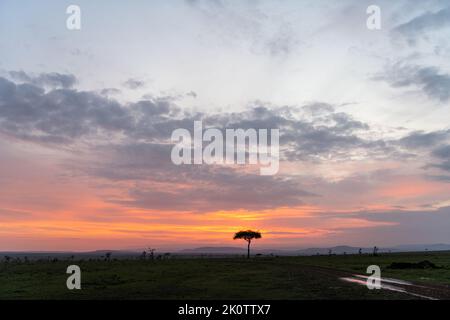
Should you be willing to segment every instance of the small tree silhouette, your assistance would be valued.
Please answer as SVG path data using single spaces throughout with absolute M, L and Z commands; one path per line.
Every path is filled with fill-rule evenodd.
M 156 249 L 149 247 L 148 250 L 150 257 L 151 260 L 154 260 L 154 253 Z
M 106 254 L 105 252 L 105 261 L 110 261 L 112 253 L 111 252 L 107 252 Z
M 378 254 L 378 250 L 379 250 L 377 246 L 376 245 L 373 249 L 373 256 L 377 256 Z
M 247 258 L 250 258 L 250 245 L 252 240 L 254 239 L 258 239 L 262 237 L 260 232 L 256 231 L 248 230 L 244 230 L 246 231 L 240 231 L 236 233 L 235 234 L 233 238 L 234 240 L 239 239 L 243 239 L 248 242 L 247 251 Z

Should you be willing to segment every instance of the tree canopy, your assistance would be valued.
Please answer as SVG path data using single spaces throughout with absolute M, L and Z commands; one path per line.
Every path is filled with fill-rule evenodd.
M 247 241 L 251 241 L 253 239 L 257 239 L 262 238 L 261 232 L 249 230 L 244 230 L 246 231 L 240 231 L 236 233 L 235 234 L 233 238 L 234 240 L 239 239 L 243 239 Z

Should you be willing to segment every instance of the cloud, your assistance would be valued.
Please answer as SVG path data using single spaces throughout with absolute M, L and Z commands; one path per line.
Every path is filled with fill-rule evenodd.
M 102 89 L 100 92 L 101 95 L 105 95 L 106 96 L 120 94 L 121 92 L 121 90 L 116 88 L 104 88 L 106 89 Z
M 434 157 L 439 161 L 442 161 L 439 163 L 432 163 L 425 166 L 425 169 L 434 168 L 436 168 L 446 172 L 446 173 L 450 172 L 450 145 L 446 144 L 448 145 L 442 145 L 432 151 L 431 154 Z M 440 175 L 434 174 L 436 175 L 428 175 L 428 177 L 434 180 L 446 182 L 450 182 L 450 176 L 443 174 L 445 175 Z
M 182 128 L 192 131 L 194 121 L 202 120 L 205 127 L 214 127 L 223 131 L 227 128 L 232 129 L 279 129 L 282 149 L 282 158 L 292 160 L 344 159 L 357 152 L 361 156 L 388 156 L 400 151 L 397 146 L 413 150 L 417 148 L 434 146 L 443 141 L 449 136 L 449 131 L 437 131 L 429 133 L 414 132 L 397 141 L 370 138 L 372 130 L 368 124 L 357 120 L 347 113 L 336 111 L 334 106 L 320 102 L 299 106 L 271 106 L 258 101 L 244 111 L 224 113 L 206 113 L 183 110 L 170 99 L 152 98 L 129 103 L 122 103 L 91 91 L 79 91 L 75 89 L 53 89 L 46 92 L 43 87 L 27 83 L 17 84 L 0 76 L 0 131 L 16 138 L 44 143 L 56 143 L 73 144 L 82 139 L 90 139 L 91 144 L 110 141 L 112 139 L 162 143 L 168 143 L 174 129 Z
M 242 48 L 242 44 L 247 49 L 253 53 L 267 55 L 273 58 L 278 57 L 284 58 L 295 51 L 303 43 L 298 36 L 294 26 L 289 19 L 282 19 L 290 14 L 291 8 L 283 5 L 268 11 L 264 7 L 259 1 L 243 1 L 237 5 L 232 5 L 230 2 L 218 0 L 213 1 L 191 0 L 186 0 L 188 7 L 200 14 L 200 21 L 204 22 L 210 32 L 217 35 L 214 39 L 220 39 L 224 41 L 228 47 L 231 44 Z
M 54 89 L 46 92 L 42 87 L 31 84 L 18 84 L 0 77 L 0 131 L 7 135 L 23 140 L 54 144 L 73 144 L 84 139 L 97 144 L 113 139 L 163 143 L 167 143 L 174 129 L 182 128 L 192 131 L 194 121 L 202 120 L 205 127 L 214 127 L 223 131 L 227 129 L 279 129 L 282 148 L 282 159 L 297 160 L 344 159 L 357 152 L 361 156 L 387 156 L 395 152 L 393 143 L 379 139 L 369 139 L 367 133 L 372 131 L 369 125 L 355 119 L 347 113 L 337 112 L 333 106 L 323 103 L 311 103 L 303 106 L 279 107 L 257 102 L 246 110 L 238 112 L 214 113 L 190 112 L 176 105 L 171 99 L 149 98 L 135 102 L 123 103 L 91 91 L 79 91 L 75 89 Z M 407 146 L 413 145 L 412 140 L 422 138 L 418 135 L 407 138 L 402 143 Z
M 399 88 L 415 87 L 425 93 L 430 98 L 442 102 L 448 102 L 450 99 L 450 75 L 442 72 L 437 67 L 424 67 L 404 65 L 397 63 L 392 66 L 384 73 L 376 76 L 373 80 L 380 80 L 385 81 L 394 87 Z
M 269 177 L 256 174 L 240 174 L 235 171 L 222 168 L 216 171 L 207 169 L 208 174 L 200 177 L 194 177 L 190 174 L 185 174 L 181 182 L 193 186 L 189 188 L 174 188 L 166 191 L 161 188 L 139 186 L 128 191 L 133 200 L 118 201 L 123 205 L 129 207 L 137 207 L 149 209 L 205 212 L 221 210 L 227 211 L 243 209 L 248 210 L 256 210 L 273 209 L 281 207 L 296 206 L 303 204 L 303 199 L 308 197 L 317 196 L 309 192 L 302 190 L 295 182 L 278 177 Z
M 192 97 L 193 98 L 197 98 L 197 96 L 198 96 L 196 92 L 192 91 L 191 91 L 187 93 L 186 92 L 186 96 Z
M 8 73 L 12 79 L 27 83 L 29 83 L 37 86 L 55 88 L 71 88 L 78 82 L 75 76 L 70 74 L 50 73 L 43 73 L 37 76 L 31 76 L 23 71 L 12 71 Z
M 127 88 L 133 90 L 141 88 L 145 86 L 145 82 L 140 80 L 129 78 L 131 79 L 129 79 L 122 84 Z
M 427 176 L 433 180 L 444 182 L 449 182 L 450 184 L 450 176 L 448 175 L 429 175 Z
M 47 91 L 37 85 L 26 83 L 18 84 L 0 77 L 0 132 L 5 135 L 27 141 L 37 142 L 52 147 L 56 144 L 78 148 L 85 151 L 65 164 L 66 168 L 81 174 L 111 182 L 127 196 L 123 198 L 112 198 L 108 200 L 124 206 L 163 210 L 194 210 L 198 211 L 246 209 L 250 210 L 271 209 L 285 206 L 292 207 L 303 204 L 306 199 L 315 198 L 317 194 L 299 184 L 296 178 L 283 174 L 269 177 L 260 176 L 256 167 L 192 166 L 175 166 L 170 160 L 170 153 L 173 145 L 170 139 L 173 129 L 184 128 L 192 132 L 194 120 L 202 120 L 205 128 L 214 127 L 220 130 L 231 129 L 280 129 L 281 159 L 291 161 L 316 161 L 347 160 L 356 155 L 370 159 L 376 157 L 391 158 L 403 149 L 414 149 L 441 145 L 447 135 L 447 131 L 427 133 L 415 132 L 399 140 L 372 139 L 372 128 L 366 123 L 359 121 L 346 113 L 336 111 L 336 107 L 320 102 L 299 106 L 275 106 L 257 102 L 240 112 L 208 113 L 187 111 L 168 99 L 150 98 L 136 102 L 122 103 L 94 92 L 60 88 Z
M 437 210 L 409 211 L 391 211 L 372 213 L 367 213 L 361 212 L 357 216 L 373 221 L 381 221 L 398 223 L 395 227 L 376 230 L 363 230 L 367 237 L 373 239 L 388 239 L 392 243 L 422 243 L 426 244 L 431 242 L 440 243 L 448 241 L 448 231 L 450 227 L 450 207 L 443 207 Z M 411 239 L 411 234 L 414 234 L 413 242 Z
M 435 149 L 432 153 L 433 155 L 439 158 L 448 159 L 450 159 L 450 145 L 445 145 Z
M 115 132 L 132 128 L 133 120 L 130 115 L 118 102 L 107 99 L 93 92 L 87 92 L 70 89 L 56 89 L 46 92 L 42 88 L 32 84 L 16 84 L 4 78 L 0 78 L 0 115 L 1 131 L 5 134 L 14 136 L 21 139 L 39 142 L 62 143 L 68 143 L 88 135 L 97 135 L 102 131 L 111 131 Z
M 375 139 L 371 140 L 361 137 L 360 133 L 370 132 L 370 125 L 356 120 L 348 114 L 340 112 L 336 112 L 333 106 L 323 103 L 313 103 L 298 107 L 285 107 L 267 106 L 261 103 L 257 103 L 251 109 L 243 112 L 218 115 L 210 115 L 205 118 L 206 123 L 220 127 L 249 129 L 280 128 L 280 142 L 282 146 L 284 158 L 292 161 L 299 160 L 317 160 L 327 158 L 343 159 L 353 152 L 358 152 L 362 155 L 387 154 L 391 152 L 390 148 L 384 141 Z
M 427 154 L 437 159 L 440 163 L 433 162 L 425 164 L 422 168 L 427 170 L 433 168 L 445 171 L 450 171 L 450 147 L 448 144 L 450 141 L 450 130 L 439 130 L 430 132 L 415 131 L 395 142 L 400 146 L 406 148 L 411 151 L 423 151 Z M 432 174 L 427 174 L 426 177 L 435 181 L 448 182 L 450 181 L 450 177 L 446 175 Z
M 445 161 L 439 164 L 434 164 L 433 166 L 442 170 L 450 172 L 450 160 L 446 160 L 448 161 Z
M 15 210 L 0 208 L 0 221 L 5 220 L 24 220 L 29 219 L 32 215 L 31 213 L 24 211 L 19 210 Z
M 283 206 L 294 206 L 302 204 L 304 198 L 318 196 L 302 189 L 300 184 L 293 179 L 285 176 L 260 176 L 258 172 L 251 172 L 237 168 L 218 166 L 202 166 L 188 165 L 176 166 L 170 160 L 171 144 L 145 143 L 129 143 L 116 145 L 107 145 L 97 148 L 91 155 L 95 160 L 90 159 L 86 162 L 78 162 L 70 169 L 78 171 L 93 177 L 104 179 L 119 185 L 123 184 L 129 186 L 130 182 L 135 186 L 127 189 L 128 200 L 110 199 L 109 201 L 125 206 L 168 211 L 173 210 L 207 212 L 205 211 L 248 209 L 248 210 L 271 209 Z
M 440 144 L 446 142 L 450 137 L 450 130 L 440 130 L 436 131 L 428 132 L 419 131 L 415 131 L 410 133 L 406 136 L 398 140 L 398 144 L 402 146 L 412 150 L 416 149 L 425 148 L 427 149 L 435 147 Z
M 407 38 L 410 44 L 414 44 L 416 38 L 422 34 L 430 31 L 437 30 L 450 26 L 450 7 L 447 7 L 435 12 L 427 12 L 414 18 L 407 22 L 399 25 L 393 29 L 393 32 L 401 35 Z

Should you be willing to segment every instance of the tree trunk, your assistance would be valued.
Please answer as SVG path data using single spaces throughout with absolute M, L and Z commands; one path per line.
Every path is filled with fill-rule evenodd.
M 250 245 L 251 241 L 248 241 L 248 252 L 247 257 L 249 260 L 250 256 Z

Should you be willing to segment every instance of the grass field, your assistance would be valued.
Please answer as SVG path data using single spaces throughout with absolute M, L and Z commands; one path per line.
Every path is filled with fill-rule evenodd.
M 37 261 L 0 263 L 0 299 L 290 299 L 411 299 L 415 297 L 401 293 L 384 290 L 369 290 L 365 287 L 342 281 L 339 277 L 347 272 L 364 274 L 368 265 L 376 264 L 381 267 L 383 277 L 390 277 L 430 284 L 450 285 L 450 252 L 386 254 L 376 257 L 365 255 L 294 257 L 259 257 L 248 260 L 243 258 L 173 258 L 159 261 L 125 260 L 99 261 Z M 443 268 L 419 270 L 391 270 L 386 267 L 393 262 L 418 262 L 426 259 Z M 80 266 L 82 273 L 81 281 L 82 289 L 69 291 L 66 287 L 66 267 L 72 263 Z

